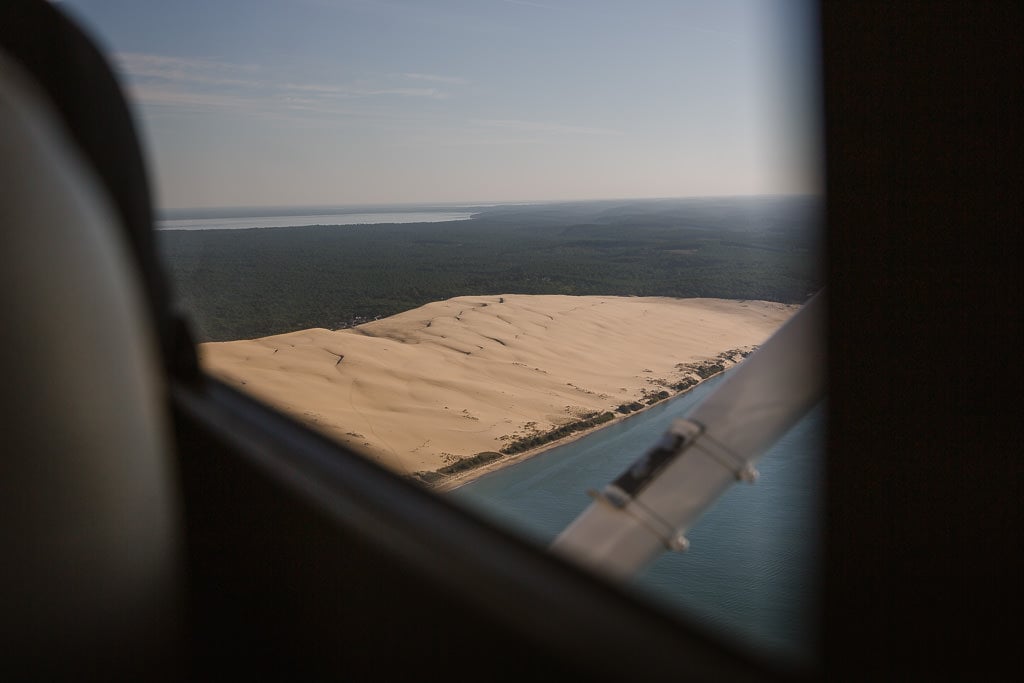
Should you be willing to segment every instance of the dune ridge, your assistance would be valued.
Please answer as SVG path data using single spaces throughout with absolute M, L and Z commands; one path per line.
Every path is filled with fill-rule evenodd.
M 206 369 L 400 473 L 435 481 L 441 469 L 455 470 L 464 459 L 491 460 L 485 467 L 464 470 L 450 478 L 461 481 L 544 448 L 529 448 L 530 438 L 588 418 L 605 421 L 668 396 L 741 358 L 768 337 L 800 307 L 772 302 L 700 298 L 507 295 L 456 297 L 344 330 L 311 329 L 252 340 L 200 344 L 200 360 Z

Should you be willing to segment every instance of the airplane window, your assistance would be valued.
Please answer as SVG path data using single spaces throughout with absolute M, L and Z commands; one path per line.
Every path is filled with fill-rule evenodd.
M 809 1 L 643 2 L 564 0 L 253 2 L 66 0 L 58 5 L 92 31 L 105 46 L 131 101 L 152 167 L 159 245 L 182 308 L 188 313 L 204 369 L 396 472 L 546 545 L 588 505 L 587 489 L 601 489 L 655 443 L 671 422 L 709 395 L 823 286 L 815 5 Z M 641 599 L 655 600 L 767 655 L 803 664 L 815 661 L 815 590 L 824 412 L 819 404 L 762 459 L 757 485 L 732 487 L 689 533 L 690 551 L 666 554 L 631 581 Z

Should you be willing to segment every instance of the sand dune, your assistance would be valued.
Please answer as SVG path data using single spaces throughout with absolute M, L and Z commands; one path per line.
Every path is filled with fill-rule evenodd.
M 647 397 L 694 373 L 685 365 L 713 359 L 723 352 L 748 350 L 766 338 L 799 307 L 770 302 L 664 298 L 498 295 L 457 297 L 346 330 L 312 329 L 253 340 L 202 344 L 199 351 L 205 368 L 401 473 L 433 471 L 476 453 L 502 449 L 519 438 Z

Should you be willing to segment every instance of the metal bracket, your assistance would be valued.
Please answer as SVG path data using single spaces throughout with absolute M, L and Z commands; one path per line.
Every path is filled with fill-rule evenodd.
M 697 439 L 703 431 L 703 426 L 695 422 L 679 418 L 673 422 L 669 429 L 655 446 L 634 462 L 617 478 L 605 487 L 603 494 L 607 501 L 616 507 L 623 507 L 628 501 L 633 499 L 671 463 L 683 454 Z
M 617 510 L 634 518 L 661 540 L 667 549 L 679 552 L 687 550 L 690 544 L 689 540 L 685 537 L 683 530 L 678 530 L 663 520 L 636 499 L 630 497 L 613 485 L 609 485 L 601 492 L 591 489 L 587 493 L 598 502 L 609 505 Z
M 615 480 L 604 487 L 602 491 L 587 491 L 593 498 L 635 518 L 662 541 L 667 549 L 678 551 L 689 549 L 689 542 L 684 535 L 684 530 L 678 529 L 663 520 L 639 501 L 638 497 L 645 487 L 652 481 L 670 464 L 692 447 L 733 473 L 737 480 L 753 483 L 759 477 L 756 469 L 707 433 L 703 425 L 695 421 L 682 418 L 674 421 L 658 444 L 635 462 Z
M 703 431 L 700 439 L 695 441 L 693 445 L 700 451 L 720 464 L 733 473 L 736 479 L 752 484 L 758 479 L 759 473 L 755 467 L 716 439 L 710 433 Z

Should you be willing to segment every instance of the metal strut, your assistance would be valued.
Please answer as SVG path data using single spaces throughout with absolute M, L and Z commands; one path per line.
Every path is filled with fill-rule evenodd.
M 773 444 L 825 395 L 825 304 L 820 292 L 728 377 L 725 382 L 681 419 L 675 420 L 660 441 L 601 491 L 590 491 L 595 500 L 552 544 L 552 550 L 616 578 L 628 578 L 665 550 L 686 550 L 690 545 L 684 534 L 708 507 L 735 481 L 753 482 L 759 477 L 754 465 L 758 457 Z

